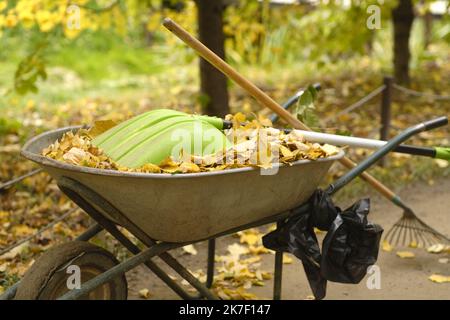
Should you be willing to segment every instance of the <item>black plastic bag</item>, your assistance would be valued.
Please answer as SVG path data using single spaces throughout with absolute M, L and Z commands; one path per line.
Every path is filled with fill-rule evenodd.
M 268 249 L 290 252 L 301 260 L 311 288 L 316 299 L 321 299 L 325 297 L 327 280 L 344 283 L 359 283 L 365 275 L 368 267 L 376 262 L 380 240 L 383 229 L 379 226 L 368 222 L 367 217 L 370 207 L 369 199 L 362 199 L 343 212 L 340 208 L 335 206 L 330 196 L 322 190 L 316 190 L 308 201 L 308 208 L 307 212 L 296 214 L 294 209 L 293 216 L 275 230 L 263 237 L 263 243 Z M 323 243 L 323 250 L 322 255 L 313 227 L 328 231 Z
M 377 259 L 381 237 L 383 230 L 379 225 L 373 224 L 367 221 L 367 215 L 369 212 L 370 204 L 368 199 L 362 199 L 336 217 L 331 226 L 323 242 L 322 250 L 321 271 L 322 275 L 329 281 L 344 283 L 358 283 L 363 279 L 367 272 L 367 268 L 375 263 Z

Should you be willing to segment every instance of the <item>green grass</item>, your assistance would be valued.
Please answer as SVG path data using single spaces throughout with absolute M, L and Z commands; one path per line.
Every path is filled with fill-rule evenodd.
M 49 62 L 49 66 L 61 66 L 69 68 L 75 72 L 83 79 L 93 81 L 98 81 L 104 79 L 118 79 L 132 75 L 147 75 L 162 72 L 165 68 L 164 56 L 157 49 L 129 40 L 124 40 L 112 34 L 94 33 L 88 33 L 85 37 L 80 38 L 75 41 L 65 40 L 56 48 L 52 51 L 48 58 Z

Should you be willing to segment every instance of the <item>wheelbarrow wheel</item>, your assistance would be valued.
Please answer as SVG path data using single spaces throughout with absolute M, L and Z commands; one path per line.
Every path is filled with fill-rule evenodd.
M 28 300 L 55 300 L 72 289 L 76 289 L 79 284 L 82 284 L 117 265 L 119 263 L 115 257 L 109 252 L 102 248 L 87 242 L 79 241 L 75 241 L 57 246 L 44 253 L 30 268 L 25 274 L 17 290 L 15 299 Z M 80 300 L 127 300 L 127 281 L 125 275 L 121 275 L 81 297 Z

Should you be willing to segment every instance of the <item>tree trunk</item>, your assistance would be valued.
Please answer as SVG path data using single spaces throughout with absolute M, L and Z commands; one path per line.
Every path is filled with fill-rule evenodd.
M 225 51 L 224 47 L 225 37 L 223 30 L 223 14 L 224 6 L 222 0 L 195 0 L 198 10 L 198 29 L 200 41 L 219 56 L 225 60 Z M 203 104 L 205 113 L 210 115 L 223 116 L 229 113 L 229 102 L 227 86 L 227 78 L 219 71 L 205 60 L 201 57 L 200 63 L 201 94 L 205 99 Z
M 424 20 L 424 49 L 427 50 L 431 42 L 432 34 L 433 22 L 433 18 L 432 14 L 428 8 L 423 18 Z
M 410 79 L 409 76 L 409 69 L 410 55 L 409 40 L 414 17 L 414 10 L 412 0 L 399 0 L 398 6 L 392 10 L 394 37 L 394 73 L 396 81 L 403 84 L 408 84 Z

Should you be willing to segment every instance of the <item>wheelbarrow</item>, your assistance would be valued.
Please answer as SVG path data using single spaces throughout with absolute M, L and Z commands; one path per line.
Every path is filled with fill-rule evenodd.
M 240 168 L 221 171 L 178 175 L 122 172 L 83 167 L 60 162 L 41 155 L 42 150 L 59 138 L 66 132 L 76 130 L 81 127 L 68 127 L 43 133 L 29 140 L 24 146 L 21 153 L 26 158 L 37 163 L 57 181 L 57 187 L 97 222 L 74 241 L 57 246 L 44 253 L 27 272 L 22 280 L 4 293 L 1 299 L 127 299 L 126 272 L 141 264 L 145 265 L 183 299 L 218 299 L 211 289 L 214 272 L 215 238 L 274 222 L 281 222 L 293 216 L 305 213 L 309 207 L 306 201 L 312 194 L 333 163 L 344 155 L 343 151 L 334 156 L 314 161 L 301 160 L 289 165 L 279 165 L 277 175 L 262 175 L 258 168 Z M 449 122 L 445 116 L 410 127 L 402 132 L 328 187 L 325 191 L 331 196 L 408 138 L 418 133 L 445 125 Z M 168 251 L 208 239 L 207 276 L 206 282 L 202 283 L 174 258 Z M 106 230 L 134 255 L 121 263 L 108 251 L 87 242 L 102 230 Z M 151 259 L 158 256 L 199 292 L 195 295 L 188 293 Z M 274 298 L 278 300 L 281 296 L 282 252 L 275 252 Z M 69 286 L 71 271 L 75 267 L 81 274 L 81 284 Z M 147 247 L 143 251 L 132 242 L 123 227 Z

